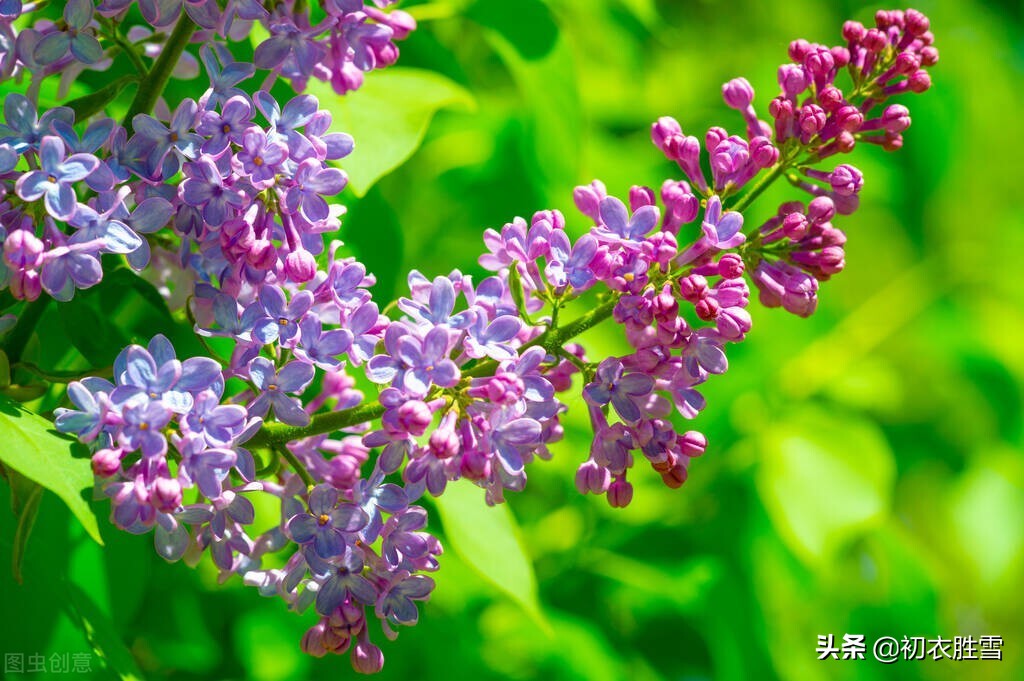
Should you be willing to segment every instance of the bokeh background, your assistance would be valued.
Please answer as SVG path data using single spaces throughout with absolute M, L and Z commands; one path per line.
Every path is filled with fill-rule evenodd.
M 683 488 L 672 492 L 640 465 L 633 505 L 622 511 L 574 491 L 573 472 L 588 450 L 589 433 L 579 399 L 573 402 L 554 459 L 531 467 L 529 489 L 508 501 L 536 574 L 542 616 L 530 615 L 452 550 L 445 551 L 432 602 L 421 608 L 421 624 L 382 644 L 387 661 L 381 679 L 632 679 L 1024 679 L 1024 460 L 1022 456 L 1024 289 L 1018 267 L 1024 252 L 1019 123 L 1024 56 L 1021 5 L 963 1 L 918 3 L 930 17 L 941 54 L 930 92 L 908 100 L 914 123 L 899 154 L 862 147 L 851 160 L 866 172 L 861 211 L 838 224 L 849 233 L 847 271 L 823 286 L 818 314 L 807 321 L 753 304 L 754 332 L 730 353 L 730 371 L 705 385 L 709 404 L 697 423 L 712 443 Z M 762 108 L 775 92 L 775 70 L 793 38 L 836 43 L 845 18 L 870 22 L 877 5 L 852 2 L 589 0 L 441 1 L 406 4 L 421 26 L 402 47 L 401 66 L 438 72 L 457 85 L 409 95 L 425 110 L 414 116 L 377 111 L 351 162 L 365 169 L 394 124 L 416 135 L 439 106 L 417 151 L 367 191 L 368 174 L 343 199 L 351 209 L 341 235 L 379 277 L 378 300 L 400 293 L 409 267 L 433 276 L 456 268 L 476 273 L 481 231 L 542 208 L 562 208 L 577 233 L 588 225 L 572 211 L 571 187 L 600 177 L 613 193 L 679 176 L 649 142 L 649 123 L 670 114 L 698 136 L 711 124 L 740 129 L 739 117 L 721 104 L 720 84 L 742 74 L 754 84 Z M 0 569 L 3 649 L 45 654 L 89 651 L 98 639 L 118 668 L 151 679 L 322 679 L 354 676 L 347 658 L 311 659 L 299 652 L 298 639 L 311 622 L 233 582 L 221 586 L 206 561 L 197 570 L 166 564 L 153 554 L 151 538 L 126 536 L 101 519 L 106 548 L 92 543 L 54 495 L 47 493 L 25 558 L 23 586 Z M 1003 636 L 1003 661 L 933 662 L 816 661 L 818 634 L 881 636 Z M 14 525 L 5 485 L 0 493 L 0 566 L 9 564 Z M 375 96 L 369 86 L 337 106 L 339 122 L 358 126 L 361 103 Z M 593 357 L 625 348 L 610 326 L 587 336 Z M 767 217 L 792 190 L 777 186 L 753 206 L 747 220 Z M 87 91 L 108 77 L 85 73 L 74 87 Z M 178 94 L 195 96 L 199 85 L 182 83 Z M 111 677 L 93 657 L 97 678 Z

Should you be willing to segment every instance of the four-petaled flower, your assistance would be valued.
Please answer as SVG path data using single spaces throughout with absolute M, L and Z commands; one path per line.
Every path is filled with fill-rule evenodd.
M 367 525 L 368 515 L 358 506 L 351 503 L 338 503 L 339 497 L 338 490 L 328 485 L 317 485 L 309 494 L 309 513 L 301 513 L 294 516 L 287 522 L 287 528 L 295 542 L 301 545 L 312 544 L 312 548 L 319 557 L 326 560 L 341 555 L 350 549 L 356 533 Z

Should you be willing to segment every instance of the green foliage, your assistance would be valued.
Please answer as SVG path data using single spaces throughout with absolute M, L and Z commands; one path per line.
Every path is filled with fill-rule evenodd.
M 0 460 L 4 465 L 54 493 L 64 501 L 96 542 L 103 544 L 95 518 L 88 501 L 94 483 L 88 452 L 74 440 L 55 431 L 51 422 L 31 412 L 7 397 L 0 395 L 0 439 L 4 444 L 0 451 Z M 18 532 L 27 535 L 34 514 L 33 501 L 25 500 L 21 509 L 25 530 L 20 523 Z

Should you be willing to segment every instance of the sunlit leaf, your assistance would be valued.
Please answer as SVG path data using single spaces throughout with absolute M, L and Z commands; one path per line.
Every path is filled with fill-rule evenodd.
M 465 89 L 444 76 L 430 71 L 407 68 L 389 68 L 368 78 L 360 89 L 342 96 L 335 93 L 328 84 L 311 79 L 307 92 L 318 97 L 321 107 L 331 111 L 335 118 L 333 129 L 348 132 L 356 141 L 355 151 L 339 163 L 349 175 L 351 189 L 359 196 L 365 195 L 373 184 L 407 160 L 420 145 L 431 120 L 438 110 L 450 107 L 469 109 L 475 106 L 474 99 Z
M 0 396 L 0 456 L 5 466 L 13 469 L 58 495 L 75 515 L 94 540 L 102 544 L 95 516 L 83 496 L 93 485 L 93 476 L 89 457 L 82 453 L 82 447 L 70 439 L 57 433 L 49 421 L 28 411 L 19 404 L 4 396 Z
M 483 577 L 515 601 L 536 621 L 545 622 L 538 598 L 537 587 L 533 566 L 523 546 L 517 522 L 507 504 L 487 507 L 482 490 L 463 482 L 449 485 L 442 496 L 436 500 L 446 537 L 455 551 Z
M 842 416 L 822 410 L 808 407 L 768 426 L 759 438 L 761 461 L 756 478 L 757 489 L 775 527 L 789 548 L 805 561 L 814 562 L 825 558 L 855 534 L 883 520 L 888 509 L 895 469 L 892 452 L 876 425 L 852 415 Z
M 69 584 L 70 596 L 68 607 L 69 613 L 83 631 L 96 654 L 103 659 L 109 670 L 123 681 L 132 681 L 144 679 L 137 666 L 134 658 L 115 628 L 114 624 L 83 589 L 74 584 Z

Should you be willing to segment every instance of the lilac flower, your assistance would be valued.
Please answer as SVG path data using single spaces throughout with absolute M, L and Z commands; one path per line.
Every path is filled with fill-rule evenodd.
M 17 194 L 26 201 L 33 201 L 43 198 L 48 213 L 58 220 L 66 220 L 73 215 L 78 205 L 74 190 L 73 184 L 82 180 L 97 168 L 100 161 L 90 154 L 74 154 L 65 158 L 65 144 L 59 137 L 45 136 L 40 145 L 40 160 L 41 170 L 31 171 L 21 176 L 16 183 Z
M 73 153 L 94 154 L 105 144 L 113 132 L 115 125 L 112 119 L 102 118 L 90 124 L 80 139 L 70 124 L 62 120 L 55 120 L 52 125 L 54 132 L 63 139 L 69 150 Z M 109 167 L 105 163 L 101 163 L 85 179 L 86 184 L 91 188 L 99 192 L 111 190 L 115 183 L 115 176 Z
M 134 252 L 141 246 L 143 240 L 130 227 L 120 220 L 111 218 L 112 210 L 101 214 L 89 206 L 80 204 L 72 216 L 68 219 L 68 223 L 77 228 L 78 232 L 72 238 L 72 243 L 101 242 L 103 250 L 112 253 L 126 254 Z
M 53 64 L 66 55 L 69 50 L 78 61 L 88 64 L 93 64 L 103 59 L 103 49 L 95 37 L 85 30 L 92 20 L 93 4 L 91 0 L 68 0 L 63 13 L 66 30 L 52 32 L 45 36 L 36 44 L 33 54 L 35 60 L 41 64 Z
M 246 98 L 245 92 L 233 86 L 253 75 L 255 68 L 253 64 L 241 62 L 227 61 L 233 57 L 227 50 L 220 51 L 215 43 L 212 50 L 208 44 L 200 48 L 200 57 L 210 79 L 211 86 L 199 100 L 199 107 L 208 111 L 223 103 L 223 115 L 227 114 L 227 102 L 236 96 Z M 215 54 L 214 49 L 222 56 L 221 60 L 225 65 L 222 69 Z
M 563 230 L 553 230 L 550 243 L 550 254 L 545 271 L 545 276 L 549 283 L 559 289 L 570 286 L 576 291 L 584 291 L 594 283 L 595 277 L 590 265 L 597 253 L 599 245 L 598 240 L 591 234 L 587 234 L 578 239 L 574 245 L 570 246 L 569 238 Z
M 27 149 L 36 149 L 44 136 L 52 133 L 52 124 L 59 120 L 71 124 L 74 120 L 74 111 L 67 107 L 59 107 L 51 109 L 38 116 L 34 105 L 21 93 L 10 93 L 5 97 L 3 124 L 0 124 L 0 142 L 7 143 L 18 153 L 23 153 Z
M 285 141 L 288 147 L 290 159 L 300 162 L 315 155 L 315 149 L 310 140 L 296 129 L 307 125 L 318 109 L 318 102 L 313 96 L 301 95 L 290 100 L 282 111 L 278 104 L 268 92 L 261 90 L 255 93 L 254 100 L 257 107 L 264 115 L 270 124 L 273 138 Z
M 354 504 L 348 503 L 338 504 L 338 490 L 328 485 L 318 485 L 309 494 L 309 513 L 302 513 L 294 516 L 287 523 L 288 530 L 295 542 L 301 545 L 312 544 L 313 549 L 319 557 L 325 560 L 342 554 L 349 550 L 355 538 L 353 534 L 367 525 L 368 517 L 364 511 Z
M 639 373 L 634 373 L 624 376 L 624 368 L 621 361 L 615 358 L 609 358 L 601 362 L 596 371 L 596 381 L 585 386 L 583 394 L 588 403 L 595 406 L 603 406 L 611 403 L 621 418 L 630 423 L 638 421 L 642 415 L 638 401 L 651 393 L 654 387 L 654 379 L 650 376 Z
M 333 613 L 346 599 L 366 605 L 372 605 L 377 600 L 377 591 L 372 583 L 361 574 L 363 569 L 363 560 L 357 551 L 350 551 L 343 554 L 340 567 L 324 563 L 327 570 L 327 578 L 316 593 L 316 611 L 322 615 L 327 616 Z
M 314 369 L 312 365 L 301 361 L 292 361 L 285 365 L 279 372 L 275 371 L 274 365 L 265 357 L 257 357 L 249 365 L 250 378 L 257 389 L 261 391 L 248 408 L 249 414 L 264 417 L 272 406 L 278 420 L 289 425 L 304 426 L 310 422 L 310 415 L 302 409 L 301 402 L 296 398 L 290 397 L 285 393 L 301 393 L 313 379 Z
M 253 337 L 263 343 L 268 344 L 278 340 L 283 344 L 287 343 L 297 336 L 300 328 L 298 323 L 306 315 L 313 303 L 313 295 L 307 291 L 301 291 L 293 296 L 291 302 L 287 301 L 281 289 L 275 286 L 264 286 L 259 292 L 259 301 L 266 315 L 254 323 Z
M 211 358 L 197 357 L 180 362 L 176 359 L 173 347 L 163 335 L 157 335 L 151 340 L 147 349 L 137 345 L 130 346 L 115 359 L 114 374 L 118 385 L 111 397 L 115 403 L 121 404 L 141 393 L 150 399 L 160 401 L 176 413 L 187 413 L 193 404 L 193 393 L 209 388 L 222 389 L 223 377 L 219 364 Z
M 300 163 L 293 178 L 294 184 L 288 190 L 285 196 L 285 205 L 291 213 L 300 213 L 310 223 L 327 219 L 329 215 L 328 205 L 321 195 L 338 195 L 347 184 L 346 174 L 336 168 L 324 168 L 318 159 L 306 159 Z
M 229 143 L 241 144 L 243 140 L 243 135 L 252 125 L 253 108 L 247 97 L 243 95 L 235 95 L 225 102 L 220 113 L 208 110 L 201 114 L 200 121 L 196 128 L 197 133 L 208 138 L 202 145 L 202 152 L 216 156 L 226 149 Z
M 162 456 L 167 451 L 167 442 L 161 431 L 170 421 L 172 413 L 168 408 L 159 402 L 145 399 L 136 399 L 124 405 L 122 411 L 124 425 L 119 435 L 119 443 L 130 450 L 141 450 L 143 456 L 149 457 Z
M 269 140 L 266 135 L 261 129 L 253 127 L 244 132 L 242 143 L 243 149 L 234 156 L 235 169 L 240 169 L 240 173 L 249 176 L 254 185 L 258 188 L 269 186 L 273 183 L 280 166 L 287 158 L 287 147 L 282 143 Z
M 449 334 L 445 327 L 433 327 L 422 340 L 398 324 L 392 324 L 385 336 L 385 345 L 388 355 L 378 355 L 372 358 L 367 365 L 369 378 L 378 383 L 392 382 L 413 397 L 425 397 L 431 384 L 443 387 L 452 387 L 458 382 L 460 375 L 459 369 L 448 357 Z
M 478 359 L 486 356 L 499 361 L 510 359 L 518 355 L 515 348 L 508 343 L 519 335 L 523 323 L 516 317 L 511 315 L 502 315 L 489 322 L 481 314 L 468 329 L 464 342 L 465 353 L 469 357 Z
M 523 449 L 539 444 L 542 431 L 542 427 L 538 421 L 530 418 L 518 418 L 501 424 L 490 433 L 490 443 L 503 467 L 510 475 L 517 476 L 523 474 Z
M 594 229 L 594 234 L 604 240 L 639 244 L 644 238 L 657 224 L 660 216 L 657 207 L 648 205 L 642 206 L 635 211 L 631 218 L 626 207 L 618 198 L 609 196 L 600 201 L 600 216 L 603 224 Z
M 223 483 L 231 468 L 237 463 L 237 454 L 230 449 L 216 448 L 209 448 L 203 436 L 196 435 L 175 440 L 175 445 L 181 454 L 181 462 L 179 466 L 179 475 L 187 486 L 197 485 L 201 493 L 209 499 L 217 499 L 223 495 Z
M 398 307 L 418 321 L 431 326 L 447 325 L 455 329 L 464 329 L 473 321 L 473 312 L 467 310 L 453 316 L 456 298 L 455 288 L 448 277 L 437 276 L 429 287 L 425 295 L 415 295 L 416 300 L 401 298 L 398 303 Z M 409 274 L 410 288 L 413 288 L 412 280 L 423 277 L 418 271 L 414 270 Z
M 198 153 L 204 139 L 191 131 L 196 119 L 198 108 L 194 100 L 184 99 L 173 114 L 169 127 L 151 116 L 144 114 L 137 114 L 131 121 L 137 137 L 149 143 L 152 149 L 148 161 L 148 166 L 152 171 L 160 166 L 168 152 L 173 149 L 189 159 L 194 159 Z
M 229 336 L 247 342 L 251 340 L 251 334 L 256 323 L 265 314 L 262 306 L 257 302 L 250 304 L 239 313 L 239 306 L 235 298 L 219 292 L 214 296 L 212 308 L 214 320 L 220 328 L 216 330 L 197 328 L 197 333 L 204 336 Z
M 188 205 L 201 208 L 203 218 L 210 226 L 217 227 L 221 225 L 238 209 L 244 205 L 245 196 L 243 192 L 228 185 L 214 161 L 205 156 L 185 166 L 186 178 L 180 186 L 181 199 Z
M 40 281 L 43 289 L 60 302 L 66 302 L 72 299 L 76 288 L 85 289 L 97 284 L 102 278 L 102 267 L 96 255 L 100 249 L 100 244 L 93 242 L 69 244 L 62 234 L 53 228 L 50 232 L 52 248 L 45 256 Z
M 383 542 L 380 554 L 395 568 L 414 569 L 414 562 L 430 552 L 430 535 L 425 532 L 419 532 L 427 525 L 427 514 L 424 508 L 414 506 L 392 516 L 385 525 L 382 532 Z
M 106 380 L 96 377 L 87 377 L 79 381 L 74 381 L 68 385 L 68 397 L 79 410 L 60 408 L 55 410 L 57 431 L 76 434 L 81 440 L 88 442 L 96 438 L 104 424 L 103 419 L 106 410 L 101 393 L 109 394 L 113 389 L 113 385 Z
M 220 404 L 220 394 L 210 390 L 205 390 L 196 397 L 193 407 L 185 416 L 183 422 L 190 432 L 201 436 L 210 447 L 222 447 L 230 445 L 242 432 L 245 426 L 247 415 L 245 408 L 231 404 Z
M 411 575 L 407 570 L 399 570 L 394 576 L 378 599 L 375 606 L 375 612 L 380 619 L 392 624 L 415 625 L 418 620 L 418 612 L 415 601 L 423 601 L 427 600 L 435 585 L 434 580 L 425 575 Z M 383 624 L 386 629 L 388 624 Z
M 321 61 L 324 53 L 324 48 L 312 39 L 308 33 L 302 31 L 292 23 L 281 21 L 270 26 L 271 37 L 260 44 L 255 51 L 253 61 L 257 68 L 282 71 L 291 77 L 308 75 L 312 73 L 313 67 Z
M 347 329 L 337 329 L 324 332 L 322 323 L 315 315 L 311 314 L 304 317 L 300 323 L 301 339 L 300 345 L 296 347 L 295 352 L 296 356 L 326 370 L 337 368 L 341 362 L 338 357 L 347 352 L 351 346 L 353 338 L 352 332 Z
M 374 543 L 382 530 L 383 525 L 382 510 L 390 514 L 398 514 L 407 507 L 409 502 L 406 492 L 395 484 L 384 482 L 384 474 L 378 471 L 372 474 L 369 479 L 361 480 L 356 488 L 356 501 L 369 519 L 367 524 L 362 530 L 361 535 L 364 542 L 368 544 Z

